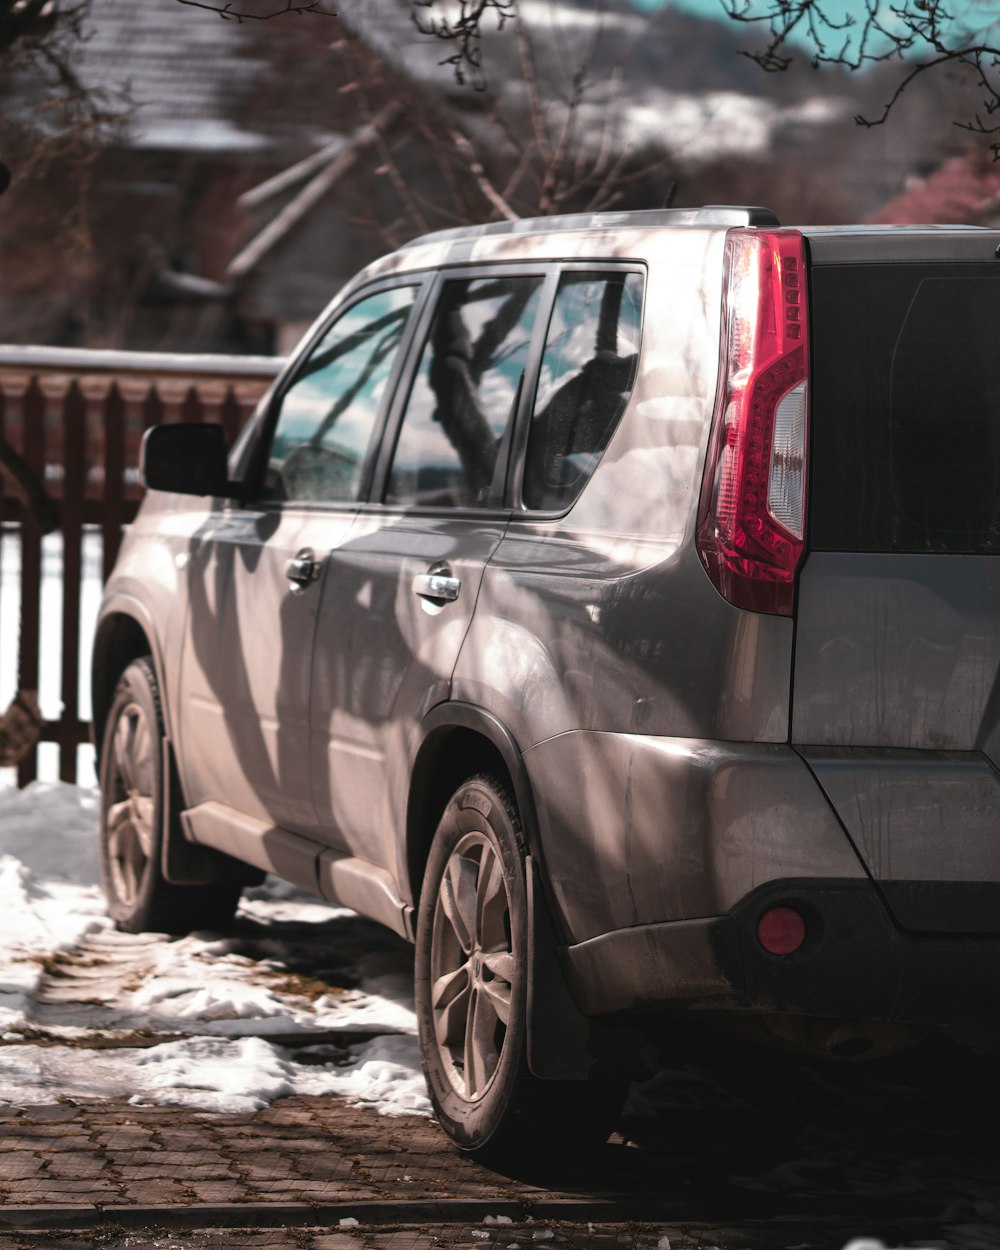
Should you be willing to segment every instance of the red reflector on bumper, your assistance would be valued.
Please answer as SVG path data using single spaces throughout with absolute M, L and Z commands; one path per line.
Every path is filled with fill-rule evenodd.
M 799 949 L 805 940 L 806 932 L 805 922 L 800 914 L 792 908 L 779 906 L 771 909 L 762 916 L 757 927 L 757 936 L 762 947 L 769 953 L 776 955 L 788 955 Z

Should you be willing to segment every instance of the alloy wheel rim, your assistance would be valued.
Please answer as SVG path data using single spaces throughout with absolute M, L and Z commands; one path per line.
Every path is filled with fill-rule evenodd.
M 124 707 L 119 715 L 111 743 L 109 802 L 105 815 L 108 858 L 112 888 L 117 898 L 126 907 L 134 906 L 139 895 L 154 845 L 153 827 L 155 771 L 153 757 L 154 741 L 144 710 L 133 701 Z
M 451 1085 L 467 1101 L 481 1100 L 496 1076 L 510 1019 L 515 962 L 511 936 L 510 902 L 499 850 L 483 833 L 475 832 L 464 835 L 447 862 L 435 904 L 431 952 L 430 1000 L 436 1046 Z

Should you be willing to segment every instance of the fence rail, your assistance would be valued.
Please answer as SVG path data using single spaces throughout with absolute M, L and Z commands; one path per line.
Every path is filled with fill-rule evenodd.
M 17 684 L 20 689 L 38 690 L 43 646 L 61 646 L 61 715 L 46 720 L 41 740 L 58 745 L 60 779 L 76 781 L 78 747 L 89 740 L 89 725 L 80 710 L 81 638 L 82 551 L 85 528 L 98 530 L 102 538 L 101 577 L 106 580 L 116 557 L 123 527 L 134 517 L 142 492 L 138 471 L 138 453 L 144 429 L 166 421 L 221 421 L 231 441 L 283 363 L 272 357 L 233 357 L 90 351 L 36 347 L 0 347 L 0 435 L 20 454 L 60 506 L 62 547 L 62 617 L 58 630 L 42 627 L 42 534 L 0 474 L 0 527 L 15 530 L 20 546 L 20 638 L 0 637 L 4 657 L 17 650 Z M 20 763 L 17 782 L 21 787 L 37 777 L 37 751 Z M 0 579 L 0 595 L 12 590 Z

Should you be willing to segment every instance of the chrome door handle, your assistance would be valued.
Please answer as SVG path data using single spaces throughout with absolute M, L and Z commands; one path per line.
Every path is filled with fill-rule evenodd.
M 458 599 L 461 588 L 461 579 L 437 573 L 417 574 L 413 580 L 413 591 L 418 596 L 440 602 L 451 602 Z
M 321 569 L 314 552 L 307 548 L 301 550 L 285 564 L 285 572 L 288 579 L 292 584 L 291 588 L 294 593 L 300 591 L 319 578 Z

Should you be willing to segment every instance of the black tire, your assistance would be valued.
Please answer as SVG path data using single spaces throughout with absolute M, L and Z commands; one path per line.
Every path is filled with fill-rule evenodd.
M 240 884 L 223 879 L 205 886 L 178 886 L 167 881 L 162 872 L 162 840 L 164 833 L 163 718 L 157 681 L 151 661 L 141 657 L 126 668 L 116 689 L 105 726 L 100 767 L 100 856 L 102 880 L 109 913 L 120 930 L 133 933 L 148 931 L 184 934 L 199 929 L 223 930 L 232 923 L 241 891 Z
M 531 1075 L 526 1059 L 528 940 L 526 879 L 520 824 L 515 804 L 500 778 L 482 774 L 463 783 L 445 808 L 431 846 L 418 912 L 415 984 L 419 1044 L 431 1101 L 443 1130 L 462 1151 L 497 1164 L 536 1159 L 540 1151 L 550 1152 L 554 1139 L 576 1150 L 605 1142 L 624 1101 L 628 1082 L 605 1084 L 538 1080 Z

